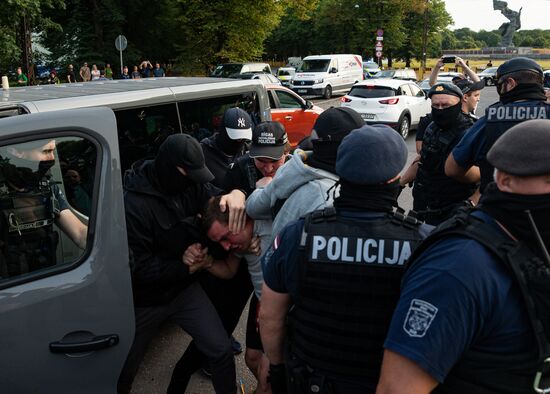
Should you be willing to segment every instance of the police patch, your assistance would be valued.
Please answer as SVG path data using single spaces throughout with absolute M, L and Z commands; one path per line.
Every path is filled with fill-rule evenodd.
M 438 311 L 438 308 L 427 302 L 419 299 L 413 299 L 412 301 L 403 325 L 404 330 L 410 337 L 423 337 L 426 333 L 434 319 Z

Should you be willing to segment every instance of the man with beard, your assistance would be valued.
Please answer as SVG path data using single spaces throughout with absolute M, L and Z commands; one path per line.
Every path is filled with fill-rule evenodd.
M 52 180 L 50 169 L 55 163 L 55 140 L 37 140 L 4 147 L 0 152 L 0 203 L 1 207 L 0 224 L 4 235 L 0 242 L 0 278 L 9 278 L 46 268 L 56 264 L 56 252 L 59 234 L 53 228 L 54 222 L 81 249 L 86 249 L 87 227 L 71 211 L 66 198 L 56 183 Z
M 550 120 L 530 120 L 512 127 L 498 139 L 487 154 L 487 160 L 495 168 L 494 183 L 490 183 L 482 196 L 478 207 L 462 212 L 436 229 L 412 256 L 402 283 L 401 294 L 385 344 L 385 351 L 378 393 L 474 393 L 527 394 L 533 392 L 533 382 L 539 363 L 550 355 L 539 344 L 548 342 L 548 284 L 550 277 L 550 260 L 547 250 L 550 244 Z
M 481 179 L 480 190 L 483 194 L 484 189 L 492 180 L 494 168 L 486 161 L 486 154 L 495 142 L 506 130 L 523 121 L 535 119 L 550 119 L 550 104 L 545 103 L 546 99 L 543 88 L 543 72 L 541 66 L 531 59 L 522 57 L 517 57 L 505 62 L 497 68 L 496 81 L 497 91 L 500 97 L 500 101 L 486 109 L 486 115 L 477 122 L 455 147 L 447 159 L 445 166 L 445 175 L 467 182 L 471 179 L 471 170 L 474 165 L 479 167 Z
M 203 209 L 209 198 L 222 192 L 208 183 L 213 177 L 205 165 L 203 153 L 198 142 L 189 135 L 176 134 L 168 137 L 162 144 L 155 159 L 136 162 L 125 175 L 124 192 L 128 241 L 131 254 L 132 279 L 136 324 L 135 338 L 119 380 L 118 390 L 121 394 L 129 392 L 131 384 L 147 346 L 163 322 L 170 321 L 178 325 L 192 336 L 198 349 L 208 358 L 212 371 L 212 379 L 216 393 L 236 393 L 234 359 L 229 338 L 215 309 L 196 279 L 195 271 L 211 268 L 212 260 L 205 249 L 191 267 L 185 264 L 193 250 L 191 245 L 204 242 L 194 219 Z M 238 190 L 222 197 L 220 204 L 230 212 L 229 227 L 237 234 L 244 226 L 244 194 Z
M 403 215 L 402 211 L 394 211 L 399 193 L 399 174 L 407 160 L 407 148 L 401 136 L 388 126 L 365 126 L 344 137 L 338 150 L 335 168 L 341 187 L 340 194 L 334 201 L 334 207 L 318 210 L 287 226 L 276 238 L 272 246 L 263 259 L 264 282 L 260 312 L 260 333 L 265 352 L 270 362 L 270 380 L 273 393 L 321 393 L 326 394 L 373 393 L 377 384 L 383 350 L 383 343 L 399 293 L 399 286 L 405 264 L 411 253 L 425 236 L 426 230 L 416 219 Z M 289 342 L 287 352 L 283 344 L 287 337 Z M 288 387 L 285 388 L 285 370 L 288 375 Z
M 479 174 L 476 170 L 472 170 L 472 175 L 467 182 L 460 182 L 445 175 L 445 162 L 449 153 L 460 140 L 464 134 L 474 123 L 474 119 L 469 113 L 462 110 L 465 105 L 463 101 L 463 94 L 460 88 L 453 84 L 440 83 L 433 86 L 428 94 L 432 104 L 432 122 L 425 131 L 422 147 L 418 159 L 418 168 L 413 189 L 414 209 L 418 214 L 419 219 L 424 220 L 431 225 L 437 225 L 452 215 L 455 209 L 462 205 L 476 190 Z M 406 179 L 401 181 L 408 183 L 412 179 Z

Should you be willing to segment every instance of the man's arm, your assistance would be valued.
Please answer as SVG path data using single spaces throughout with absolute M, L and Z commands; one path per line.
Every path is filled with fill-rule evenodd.
M 259 315 L 260 331 L 262 343 L 266 355 L 271 363 L 276 365 L 284 363 L 284 351 L 283 347 L 285 335 L 285 318 L 287 314 L 290 303 L 290 295 L 287 293 L 279 293 L 272 290 L 264 283 L 262 289 L 261 303 Z
M 87 233 L 88 227 L 82 223 L 70 209 L 63 209 L 60 213 L 57 219 L 57 224 L 65 234 L 67 234 L 69 237 L 79 248 L 84 250 L 86 246 Z
M 400 184 L 401 186 L 405 186 L 415 180 L 420 160 L 420 155 L 417 155 L 409 167 L 403 174 L 400 179 Z
M 432 86 L 435 84 L 436 84 L 438 75 L 441 67 L 443 66 L 443 57 L 441 57 L 437 62 L 432 71 L 429 78 L 429 85 Z
M 445 174 L 450 177 L 454 178 L 460 182 L 467 183 L 475 183 L 480 181 L 480 172 L 479 167 L 473 166 L 466 168 L 461 167 L 454 158 L 453 153 L 450 153 L 446 161 L 445 166 Z
M 479 82 L 480 78 L 473 72 L 462 58 L 458 57 L 456 57 L 455 63 L 456 65 L 461 67 L 465 75 L 466 75 L 474 82 Z
M 385 350 L 382 366 L 380 379 L 377 387 L 376 394 L 428 394 L 437 386 L 438 382 L 415 363 L 407 358 L 390 350 Z

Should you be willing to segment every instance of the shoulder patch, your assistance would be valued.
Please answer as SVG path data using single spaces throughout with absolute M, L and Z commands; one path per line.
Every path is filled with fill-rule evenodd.
M 438 311 L 438 308 L 431 304 L 425 301 L 417 299 L 413 299 L 411 303 L 404 322 L 403 329 L 410 337 L 417 337 L 419 338 L 424 337 L 431 324 L 435 318 Z

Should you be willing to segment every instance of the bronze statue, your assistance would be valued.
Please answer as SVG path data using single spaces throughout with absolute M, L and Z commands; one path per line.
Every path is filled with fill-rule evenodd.
M 499 27 L 499 31 L 502 37 L 501 42 L 501 46 L 506 47 L 513 47 L 513 37 L 515 32 L 521 28 L 521 23 L 520 19 L 522 8 L 522 6 L 519 11 L 514 11 L 509 8 L 507 1 L 493 0 L 493 6 L 494 10 L 500 10 L 501 12 L 510 22 L 504 23 Z

